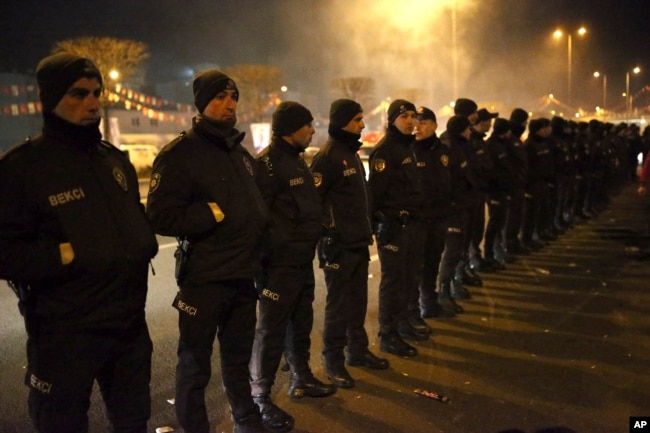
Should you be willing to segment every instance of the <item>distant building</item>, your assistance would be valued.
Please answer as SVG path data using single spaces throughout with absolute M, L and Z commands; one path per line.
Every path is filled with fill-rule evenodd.
M 42 122 L 41 109 L 36 83 L 33 76 L 15 73 L 0 73 L 0 151 L 6 149 L 30 136 L 34 135 L 40 132 Z

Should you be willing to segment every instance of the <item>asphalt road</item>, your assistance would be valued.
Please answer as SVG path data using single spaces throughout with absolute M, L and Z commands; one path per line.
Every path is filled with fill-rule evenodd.
M 596 219 L 575 228 L 539 252 L 521 259 L 499 274 L 484 274 L 485 286 L 472 290 L 474 298 L 463 303 L 467 312 L 454 319 L 430 321 L 435 333 L 429 341 L 416 344 L 421 355 L 407 360 L 388 355 L 392 368 L 379 372 L 350 367 L 358 385 L 328 398 L 291 401 L 286 395 L 288 375 L 279 371 L 273 399 L 296 417 L 295 433 L 495 433 L 499 432 L 522 433 L 628 433 L 630 416 L 650 416 L 650 297 L 649 288 L 650 264 L 641 253 L 650 245 L 647 204 L 635 197 L 631 185 Z M 161 239 L 161 251 L 153 262 L 157 275 L 151 276 L 147 313 L 154 345 L 151 432 L 162 426 L 177 427 L 173 406 L 167 401 L 173 397 L 177 314 L 170 306 L 176 290 L 173 274 L 172 239 Z M 31 432 L 26 411 L 27 388 L 22 384 L 25 365 L 25 334 L 12 292 L 0 282 L 0 302 L 4 308 L 0 320 L 0 433 Z M 218 359 L 214 357 L 214 376 L 208 391 L 208 408 L 214 432 L 231 432 L 232 424 L 220 381 Z M 322 317 L 325 293 L 321 271 L 316 270 L 317 280 L 311 366 L 318 377 L 324 379 L 321 359 Z M 378 264 L 375 259 L 369 270 L 370 299 L 367 327 L 376 352 Z M 91 433 L 106 431 L 102 403 L 95 391 L 91 413 Z M 423 388 L 446 396 L 452 401 L 447 404 L 413 394 L 415 388 Z

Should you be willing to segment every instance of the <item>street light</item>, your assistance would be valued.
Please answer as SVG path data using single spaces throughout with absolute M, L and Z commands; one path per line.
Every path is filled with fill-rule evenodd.
M 602 74 L 603 80 L 603 101 L 602 110 L 604 111 L 606 110 L 607 94 L 607 78 L 606 74 Z M 596 78 L 599 78 L 601 75 L 599 71 L 595 71 L 592 75 Z
M 567 61 L 568 65 L 567 94 L 567 104 L 571 106 L 572 100 L 572 36 L 571 32 L 567 32 Z M 564 34 L 561 29 L 557 29 L 553 34 L 556 39 L 560 39 Z M 585 27 L 580 27 L 576 33 L 580 36 L 584 36 L 587 31 Z
M 630 93 L 630 71 L 627 71 L 626 74 L 626 112 L 628 120 L 631 114 L 632 103 L 632 99 Z M 633 68 L 631 72 L 635 74 L 639 74 L 641 70 L 638 66 Z

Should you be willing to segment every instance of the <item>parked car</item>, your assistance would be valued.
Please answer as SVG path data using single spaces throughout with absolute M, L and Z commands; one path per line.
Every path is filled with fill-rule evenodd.
M 303 154 L 304 160 L 307 166 L 309 167 L 314 157 L 318 152 L 321 149 L 318 147 L 312 146 L 308 146 L 305 150 Z
M 135 168 L 139 178 L 146 178 L 150 176 L 154 160 L 158 153 L 158 149 L 155 145 L 149 144 L 121 144 L 120 148 L 129 158 L 129 159 Z

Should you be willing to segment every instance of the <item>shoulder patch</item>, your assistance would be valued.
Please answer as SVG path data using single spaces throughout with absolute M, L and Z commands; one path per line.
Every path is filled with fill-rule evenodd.
M 150 179 L 149 188 L 149 194 L 151 194 L 155 192 L 160 184 L 161 178 L 161 174 L 157 172 L 153 173 Z
M 373 169 L 377 172 L 383 172 L 386 168 L 386 161 L 382 159 L 377 158 L 374 162 L 373 167 Z
M 441 154 L 440 160 L 443 166 L 446 167 L 448 166 L 449 162 L 449 160 L 448 155 L 444 154 L 442 156 Z
M 113 167 L 112 173 L 114 177 L 114 178 L 123 191 L 128 191 L 128 186 L 125 174 L 124 173 L 119 167 Z
M 314 172 L 312 175 L 314 180 L 314 183 L 317 189 L 319 187 L 322 185 L 322 174 L 318 172 Z

